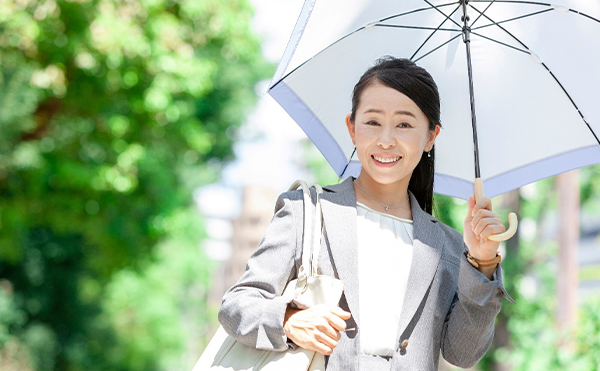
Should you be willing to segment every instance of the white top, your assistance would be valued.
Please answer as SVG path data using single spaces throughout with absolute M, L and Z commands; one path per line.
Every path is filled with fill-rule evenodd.
M 392 356 L 396 345 L 396 337 L 410 269 L 412 263 L 413 245 L 413 221 L 400 218 L 376 211 L 357 201 L 358 278 L 359 284 L 359 319 L 361 326 L 361 335 L 360 350 L 362 354 L 385 356 Z

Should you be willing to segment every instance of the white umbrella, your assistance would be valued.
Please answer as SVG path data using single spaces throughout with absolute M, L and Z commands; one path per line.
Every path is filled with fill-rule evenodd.
M 375 60 L 385 55 L 409 58 L 429 71 L 438 85 L 442 102 L 442 132 L 436 143 L 436 171 L 434 192 L 466 199 L 473 192 L 474 178 L 482 178 L 488 196 L 492 197 L 532 182 L 576 168 L 600 162 L 600 0 L 556 0 L 554 4 L 530 1 L 359 0 L 306 0 L 289 43 L 268 91 L 306 132 L 341 178 L 360 173 L 360 164 L 354 157 L 350 162 L 353 147 L 344 123 L 345 116 L 350 112 L 352 88 L 364 71 L 373 65 Z

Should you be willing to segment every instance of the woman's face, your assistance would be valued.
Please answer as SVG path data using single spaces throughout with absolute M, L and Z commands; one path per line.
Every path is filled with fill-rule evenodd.
M 350 114 L 346 119 L 349 132 L 357 149 L 357 154 L 362 166 L 361 177 L 367 176 L 377 183 L 384 184 L 391 184 L 402 181 L 408 183 L 413 171 L 419 162 L 424 151 L 429 151 L 432 147 L 439 130 L 439 126 L 433 131 L 429 130 L 429 121 L 423 112 L 410 98 L 396 90 L 377 82 L 367 87 L 361 94 L 360 101 L 356 111 L 354 124 L 350 120 Z

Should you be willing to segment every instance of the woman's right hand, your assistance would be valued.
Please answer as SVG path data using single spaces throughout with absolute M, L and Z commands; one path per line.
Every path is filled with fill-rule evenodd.
M 341 337 L 340 332 L 346 330 L 346 325 L 345 321 L 351 317 L 351 313 L 345 311 L 338 307 L 332 307 L 324 305 L 319 305 L 303 310 L 298 310 L 289 308 L 286 310 L 284 322 L 284 330 L 288 338 L 301 348 L 318 352 L 324 355 L 330 355 Z

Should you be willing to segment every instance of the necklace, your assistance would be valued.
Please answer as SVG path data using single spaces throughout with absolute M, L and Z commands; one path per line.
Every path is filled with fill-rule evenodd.
M 356 184 L 359 188 L 360 189 L 377 202 L 382 206 L 384 207 L 386 212 L 389 210 L 387 209 L 393 209 L 402 207 L 408 203 L 410 198 L 408 198 L 405 202 L 400 205 L 396 206 L 388 206 L 381 202 L 376 198 L 364 189 L 355 181 L 354 180 L 354 184 Z

